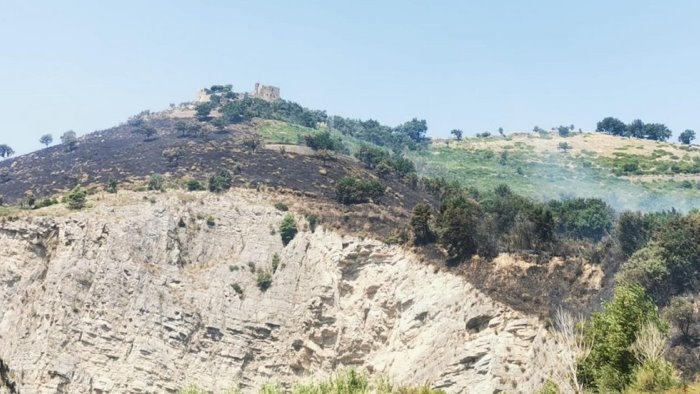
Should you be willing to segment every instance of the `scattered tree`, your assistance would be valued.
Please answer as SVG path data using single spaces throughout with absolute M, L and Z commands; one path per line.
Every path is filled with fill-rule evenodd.
M 617 136 L 622 136 L 626 135 L 627 130 L 627 126 L 620 120 L 616 118 L 612 117 L 607 117 L 597 123 L 596 131 L 605 133 Z
M 463 135 L 463 134 L 462 130 L 458 129 L 452 129 L 450 133 L 454 136 L 456 140 L 461 140 Z
M 69 130 L 64 133 L 61 137 L 61 142 L 66 146 L 66 150 L 69 152 L 73 151 L 77 147 L 77 143 L 78 143 L 76 134 L 73 130 Z
M 678 140 L 683 144 L 690 145 L 695 138 L 695 134 L 694 130 L 687 129 L 679 135 Z
M 51 134 L 45 134 L 40 137 L 40 143 L 45 145 L 47 147 L 53 142 L 53 138 Z
M 505 136 L 503 127 L 499 127 L 498 129 L 498 133 L 502 136 Z
M 683 340 L 687 342 L 697 338 L 698 329 L 700 328 L 700 317 L 699 313 L 696 309 L 691 297 L 681 296 L 673 298 L 664 312 L 665 316 L 680 332 Z
M 7 158 L 11 157 L 15 153 L 13 149 L 8 145 L 4 144 L 1 144 L 0 147 L 0 157 Z
M 570 133 L 571 130 L 568 127 L 564 126 L 560 126 L 558 127 L 557 128 L 558 134 L 562 137 L 567 137 Z
M 430 222 L 432 217 L 432 209 L 428 204 L 420 203 L 414 207 L 410 223 L 413 231 L 414 239 L 414 244 L 419 245 L 429 243 L 435 241 L 435 236 L 430 226 Z

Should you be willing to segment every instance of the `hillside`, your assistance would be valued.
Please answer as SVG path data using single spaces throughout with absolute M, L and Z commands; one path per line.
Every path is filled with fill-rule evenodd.
M 416 255 L 376 241 L 339 234 L 321 226 L 311 231 L 301 212 L 310 208 L 297 199 L 292 208 L 302 231 L 285 247 L 276 230 L 285 214 L 272 207 L 278 195 L 242 190 L 218 196 L 207 193 L 151 193 L 153 201 L 143 200 L 141 193 L 125 192 L 107 196 L 83 212 L 71 212 L 62 207 L 52 207 L 40 214 L 3 222 L 0 237 L 0 302 L 7 307 L 0 316 L 0 359 L 6 361 L 21 392 L 172 392 L 191 383 L 216 392 L 239 383 L 246 392 L 266 381 L 286 383 L 303 376 L 322 376 L 350 366 L 408 383 L 429 385 L 452 392 L 533 392 L 557 369 L 556 344 L 537 318 L 526 316 L 492 300 L 459 277 L 421 263 Z M 261 272 L 271 272 L 271 283 L 265 291 L 255 283 Z M 215 224 L 206 224 L 204 217 L 215 217 Z M 278 254 L 279 265 L 272 264 Z
M 516 134 L 505 137 L 469 138 L 461 141 L 447 140 L 434 141 L 428 150 L 409 155 L 423 176 L 444 176 L 481 189 L 488 189 L 499 183 L 506 183 L 519 193 L 539 199 L 555 199 L 577 197 L 600 197 L 620 211 L 629 210 L 655 211 L 674 208 L 684 211 L 700 206 L 700 148 L 633 138 L 627 138 L 592 132 L 584 132 L 562 137 L 555 133 L 540 134 L 536 133 Z M 559 144 L 567 144 L 565 151 Z
M 577 385 L 615 391 L 646 384 L 644 368 L 663 368 L 666 389 L 698 377 L 700 349 L 684 322 L 696 320 L 693 307 L 699 298 L 700 214 L 689 212 L 698 202 L 699 148 L 591 133 L 574 133 L 565 137 L 544 132 L 447 140 L 428 140 L 426 120 L 413 119 L 394 127 L 324 114 L 275 97 L 267 100 L 233 92 L 230 86 L 213 86 L 194 102 L 157 113 L 143 112 L 120 125 L 75 139 L 64 136 L 62 144 L 0 162 L 0 297 L 7 308 L 0 317 L 0 373 L 0 391 L 59 392 L 175 392 L 190 384 L 219 393 L 235 384 L 252 393 L 267 382 L 278 382 L 286 391 L 301 380 L 324 378 L 352 367 L 371 377 L 453 392 L 533 392 L 554 383 L 567 393 Z M 661 364 L 649 364 L 629 350 L 648 324 L 669 338 Z M 589 345 L 592 356 L 584 355 L 567 334 Z M 596 318 L 614 325 L 605 330 Z

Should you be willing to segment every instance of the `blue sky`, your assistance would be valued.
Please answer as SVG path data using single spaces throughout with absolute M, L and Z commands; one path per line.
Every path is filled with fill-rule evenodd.
M 193 98 L 200 87 L 231 82 L 236 90 L 250 90 L 256 81 L 281 86 L 283 97 L 313 108 L 326 109 L 331 114 L 374 119 L 393 125 L 414 117 L 427 118 L 431 136 L 447 136 L 451 128 L 461 128 L 468 134 L 504 127 L 506 131 L 531 130 L 534 125 L 546 128 L 562 124 L 591 129 L 602 116 L 614 115 L 628 122 L 634 118 L 666 123 L 677 133 L 687 128 L 700 129 L 700 1 L 563 1 L 559 0 L 505 1 L 199 1 L 26 1 L 0 0 L 0 106 L 0 143 L 9 143 L 20 154 L 39 148 L 38 137 L 45 132 L 57 135 L 71 128 L 80 134 L 113 126 L 143 109 L 157 110 Z

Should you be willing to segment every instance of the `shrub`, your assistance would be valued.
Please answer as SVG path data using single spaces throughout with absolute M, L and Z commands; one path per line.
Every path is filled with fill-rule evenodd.
M 317 215 L 313 214 L 307 214 L 306 217 L 307 221 L 309 224 L 309 228 L 312 233 L 315 232 L 316 227 L 319 219 Z
M 40 143 L 43 144 L 48 147 L 53 141 L 53 136 L 50 134 L 45 134 L 40 137 Z
M 229 190 L 232 185 L 232 176 L 230 172 L 226 169 L 222 169 L 215 175 L 209 178 L 209 189 L 211 192 L 218 193 Z
M 272 282 L 272 275 L 270 271 L 266 270 L 258 270 L 257 273 L 256 279 L 256 283 L 259 288 L 261 291 L 265 291 L 271 286 Z
M 282 221 L 280 225 L 280 235 L 284 246 L 288 245 L 298 232 L 297 226 L 293 214 L 287 214 Z
M 288 205 L 283 202 L 276 202 L 274 206 L 277 210 L 285 212 L 289 210 Z
M 242 144 L 245 148 L 251 152 L 255 152 L 257 149 L 261 147 L 263 143 L 261 139 L 257 136 L 246 138 L 245 138 L 242 143 Z
M 117 180 L 114 178 L 110 178 L 108 181 L 106 189 L 107 192 L 112 194 L 117 193 L 118 189 L 118 180 Z
M 74 150 L 77 146 L 77 137 L 75 132 L 71 130 L 69 130 L 64 133 L 61 137 L 61 139 L 62 143 L 66 146 L 66 150 L 69 152 Z
M 308 134 L 304 136 L 304 140 L 306 145 L 315 151 L 322 150 L 326 150 L 338 152 L 346 152 L 349 150 L 345 146 L 340 138 L 334 138 L 329 131 L 324 131 L 316 134 Z
M 478 245 L 478 234 L 483 213 L 479 205 L 476 201 L 460 196 L 449 198 L 441 204 L 437 220 L 437 224 L 439 240 L 446 248 L 451 258 L 457 260 L 468 258 L 477 253 Z
M 389 157 L 389 153 L 382 149 L 363 144 L 358 150 L 355 154 L 355 157 L 366 166 L 369 168 L 374 168 L 380 163 L 388 159 Z
M 691 297 L 674 297 L 670 302 L 668 307 L 664 311 L 665 316 L 680 332 L 683 340 L 688 341 L 697 337 L 698 322 L 700 322 L 700 317 L 696 311 Z
M 47 197 L 42 199 L 32 208 L 37 209 L 38 209 L 46 207 L 53 205 L 58 204 L 58 200 L 54 198 Z
M 627 211 L 619 215 L 613 234 L 619 245 L 622 252 L 627 256 L 631 255 L 640 248 L 647 243 L 650 236 L 650 224 L 647 220 L 644 215 L 638 212 L 631 212 Z
M 204 190 L 204 187 L 201 182 L 195 179 L 191 179 L 187 181 L 186 186 L 188 191 L 197 191 Z
M 233 283 L 231 286 L 234 291 L 235 292 L 239 295 L 243 295 L 244 291 L 242 287 L 237 283 Z
M 79 210 L 85 207 L 87 198 L 87 191 L 79 186 L 77 186 L 69 193 L 65 197 L 65 201 L 69 209 L 75 210 Z
M 376 199 L 384 194 L 385 188 L 379 181 L 372 179 L 366 180 L 350 177 L 345 177 L 336 182 L 336 199 L 343 204 L 352 204 L 365 203 L 370 201 L 370 199 Z
M 150 176 L 147 186 L 148 190 L 157 191 L 164 191 L 164 185 L 165 181 L 162 175 L 156 174 Z
M 211 227 L 215 226 L 216 222 L 215 218 L 213 216 L 209 215 L 206 219 L 206 224 Z
M 274 253 L 272 257 L 271 263 L 272 267 L 272 271 L 274 274 L 277 270 L 280 264 L 280 257 L 278 253 Z
M 549 205 L 555 215 L 560 232 L 568 236 L 576 238 L 587 238 L 595 241 L 599 240 L 612 228 L 613 220 L 613 210 L 601 199 L 594 198 L 588 199 L 582 197 L 563 201 L 552 201 Z
M 432 216 L 432 209 L 428 204 L 420 203 L 414 207 L 410 223 L 413 231 L 414 239 L 414 243 L 417 245 L 433 242 L 435 238 L 434 234 L 430 227 L 430 223 Z
M 667 284 L 670 274 L 669 265 L 665 257 L 665 250 L 657 245 L 653 244 L 640 249 L 632 255 L 622 267 L 618 276 L 618 281 L 639 284 L 658 299 L 663 297 L 668 293 Z
M 578 373 L 580 381 L 599 392 L 620 392 L 630 383 L 634 371 L 640 364 L 631 347 L 646 324 L 651 324 L 665 332 L 665 327 L 659 317 L 656 306 L 639 285 L 623 284 L 616 288 L 612 299 L 604 304 L 603 310 L 592 315 L 590 323 L 585 327 L 585 335 L 592 345 L 590 355 L 579 363 Z

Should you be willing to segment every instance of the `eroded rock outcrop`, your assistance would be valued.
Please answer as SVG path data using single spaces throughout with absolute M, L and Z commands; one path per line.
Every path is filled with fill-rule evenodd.
M 21 392 L 40 393 L 125 392 L 129 393 L 172 392 L 191 382 L 215 392 L 238 383 L 246 390 L 270 379 L 286 383 L 303 376 L 325 374 L 348 366 L 388 376 L 404 383 L 428 383 L 452 393 L 533 392 L 558 365 L 551 355 L 557 354 L 556 346 L 540 323 L 484 296 L 461 278 L 419 262 L 412 254 L 376 241 L 340 235 L 323 229 L 301 231 L 286 248 L 276 232 L 283 215 L 253 193 L 238 191 L 223 196 L 162 194 L 153 204 L 127 192 L 81 212 L 6 221 L 0 226 L 0 353 Z M 273 253 L 281 258 L 268 291 L 257 288 L 255 270 L 270 270 Z

